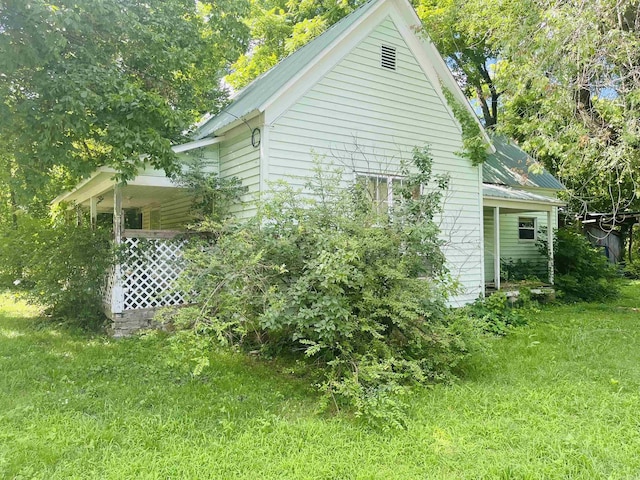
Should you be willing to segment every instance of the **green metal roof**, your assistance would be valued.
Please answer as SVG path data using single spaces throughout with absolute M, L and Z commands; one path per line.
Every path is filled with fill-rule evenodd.
M 536 165 L 535 171 L 530 171 L 530 167 L 536 163 L 534 159 L 512 142 L 500 135 L 494 135 L 492 140 L 497 152 L 490 154 L 483 165 L 483 183 L 519 187 L 535 187 L 559 190 L 564 190 L 565 186 L 550 173 L 543 168 Z
M 336 23 L 316 38 L 283 59 L 279 63 L 257 78 L 234 96 L 231 104 L 216 115 L 204 122 L 196 131 L 193 138 L 197 140 L 209 135 L 238 119 L 256 110 L 276 93 L 312 60 L 328 47 L 356 22 L 380 0 L 370 0 L 359 8 Z
M 546 203 L 556 205 L 565 205 L 565 203 L 557 199 L 526 191 L 506 186 L 499 185 L 483 184 L 483 198 L 492 198 L 504 200 L 519 201 L 542 203 Z

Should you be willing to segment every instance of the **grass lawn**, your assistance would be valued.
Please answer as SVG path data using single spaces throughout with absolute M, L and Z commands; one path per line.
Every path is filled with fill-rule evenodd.
M 453 386 L 438 386 L 415 393 L 408 430 L 385 432 L 372 430 L 345 416 L 330 418 L 316 414 L 318 396 L 301 382 L 258 363 L 232 355 L 217 355 L 201 377 L 193 378 L 180 366 L 166 339 L 156 336 L 119 340 L 69 331 L 38 320 L 34 311 L 7 295 L 0 297 L 0 477 L 56 479 L 83 478 L 186 478 L 441 479 L 640 478 L 640 282 L 624 287 L 624 297 L 613 303 L 550 307 L 506 338 L 493 340 L 494 355 L 476 361 L 469 377 Z

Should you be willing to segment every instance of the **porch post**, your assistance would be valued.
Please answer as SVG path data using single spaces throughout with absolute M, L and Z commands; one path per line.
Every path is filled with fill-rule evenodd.
M 114 314 L 123 312 L 124 308 L 124 291 L 122 283 L 122 271 L 120 263 L 116 262 L 114 266 L 114 271 L 113 286 L 111 304 L 111 310 Z M 114 242 L 117 249 L 122 242 L 122 193 L 120 185 L 114 185 L 114 211 L 113 220 Z
M 500 218 L 499 220 L 500 212 L 500 207 L 496 206 L 493 213 L 494 217 L 494 281 L 496 290 L 499 290 L 501 286 L 500 283 L 501 270 L 500 259 Z
M 555 209 L 553 206 L 551 209 L 547 211 L 547 233 L 548 239 L 547 244 L 548 252 L 548 267 L 549 283 L 552 284 L 554 283 L 554 226 L 553 222 L 554 218 L 553 214 Z
M 113 226 L 114 236 L 116 244 L 122 243 L 121 242 L 123 228 L 122 203 L 122 191 L 120 185 L 114 185 L 114 205 Z
M 97 198 L 92 196 L 90 199 L 90 219 L 91 227 L 95 229 L 96 228 L 97 220 Z

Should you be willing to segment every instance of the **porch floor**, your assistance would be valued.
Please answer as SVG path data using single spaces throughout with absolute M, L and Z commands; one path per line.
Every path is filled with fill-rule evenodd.
M 500 292 L 504 293 L 511 302 L 515 302 L 518 298 L 521 290 L 526 289 L 534 296 L 549 300 L 553 300 L 555 297 L 555 289 L 553 285 L 539 282 L 529 284 L 523 283 L 502 283 L 499 290 L 495 288 L 495 283 L 491 282 L 487 282 L 485 285 L 485 298 L 495 293 Z

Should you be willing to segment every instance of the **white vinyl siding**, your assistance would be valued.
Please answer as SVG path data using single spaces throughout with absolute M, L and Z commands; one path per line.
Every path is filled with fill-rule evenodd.
M 157 230 L 162 229 L 161 204 L 152 204 L 141 208 L 142 218 L 142 229 L 147 230 Z
M 202 169 L 206 172 L 215 173 L 219 173 L 219 144 L 215 144 L 181 153 L 177 155 L 179 162 L 182 166 L 183 171 L 187 170 L 191 164 L 193 164 L 196 160 L 200 162 Z
M 184 196 L 176 199 L 164 201 L 157 205 L 150 205 L 142 208 L 142 229 L 149 230 L 185 230 L 187 226 L 191 224 L 193 220 L 192 211 L 192 198 Z
M 452 180 L 446 196 L 445 211 L 440 221 L 449 270 L 460 282 L 463 290 L 452 301 L 456 304 L 472 301 L 482 293 L 481 215 L 479 169 L 455 154 L 462 149 L 461 133 L 446 105 L 429 81 L 391 19 L 387 19 L 269 127 L 268 180 L 282 179 L 296 187 L 304 187 L 305 180 L 312 175 L 314 153 L 326 164 L 331 164 L 344 169 L 345 186 L 354 180 L 356 172 L 384 176 L 398 175 L 401 160 L 410 161 L 413 148 L 429 144 L 434 161 L 434 173 L 448 173 Z M 381 45 L 393 46 L 396 50 L 396 71 L 381 67 Z
M 168 200 L 161 193 L 158 197 L 157 204 L 148 205 L 142 209 L 143 217 L 142 229 L 181 230 L 185 230 L 193 221 L 192 206 L 193 202 L 191 196 L 187 194 L 177 196 L 172 194 Z M 218 145 L 212 145 L 184 153 L 178 154 L 179 161 L 185 171 L 194 161 L 199 160 L 204 171 L 212 173 L 217 173 L 219 169 L 218 152 Z
M 154 209 L 150 209 L 149 214 L 149 229 L 152 230 L 160 230 L 161 228 L 162 223 L 161 218 L 161 212 L 160 208 L 156 208 Z
M 495 262 L 494 243 L 494 216 L 495 209 L 491 208 L 483 208 L 483 214 L 484 252 L 484 258 L 485 280 L 487 282 L 493 282 L 495 279 L 494 260 Z
M 247 190 L 242 199 L 243 204 L 235 207 L 234 212 L 242 217 L 249 217 L 255 213 L 255 203 L 260 187 L 260 148 L 252 146 L 251 139 L 252 132 L 248 125 L 243 124 L 225 134 L 225 139 L 220 145 L 219 155 L 220 161 L 220 178 L 238 178 Z
M 150 230 L 150 212 L 151 208 L 150 206 L 146 206 L 141 209 L 142 213 L 142 229 L 146 230 Z
M 190 197 L 183 197 L 178 199 L 163 203 L 160 210 L 160 229 L 165 230 L 184 230 L 193 220 L 192 211 L 191 213 L 193 201 Z

